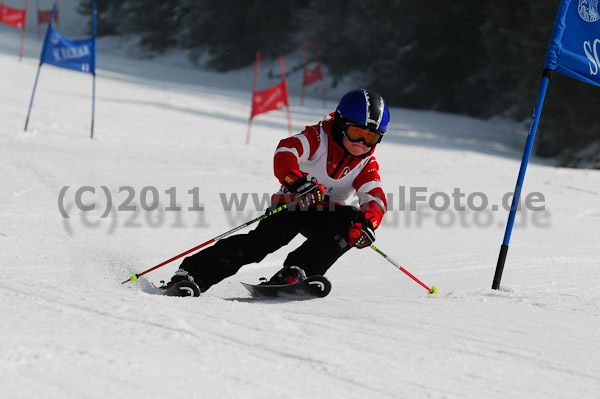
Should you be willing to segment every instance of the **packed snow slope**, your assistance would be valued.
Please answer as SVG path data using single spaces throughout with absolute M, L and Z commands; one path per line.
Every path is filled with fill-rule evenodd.
M 0 32 L 0 385 L 3 398 L 142 398 L 161 397 L 244 398 L 539 398 L 594 397 L 600 388 L 600 233 L 600 175 L 599 171 L 562 169 L 536 159 L 529 165 L 523 196 L 534 195 L 545 210 L 522 210 L 513 233 L 501 290 L 490 289 L 507 215 L 501 197 L 513 190 L 526 133 L 520 124 L 393 108 L 391 128 L 376 153 L 391 206 L 375 244 L 426 284 L 439 287 L 439 296 L 433 296 L 369 248 L 349 251 L 327 274 L 334 288 L 325 299 L 301 301 L 251 299 L 239 282 L 254 282 L 275 272 L 300 239 L 207 291 L 201 298 L 174 298 L 148 294 L 149 285 L 171 277 L 179 260 L 151 273 L 139 284 L 120 284 L 133 272 L 138 273 L 261 214 L 262 204 L 231 202 L 249 192 L 258 200 L 279 187 L 272 173 L 272 155 L 279 140 L 288 135 L 285 111 L 260 115 L 254 120 L 250 144 L 245 144 L 252 69 L 222 75 L 148 61 L 135 61 L 101 50 L 98 59 L 95 138 L 89 139 L 92 76 L 43 65 L 27 133 L 23 128 L 38 63 L 39 42 L 29 41 L 21 63 L 16 55 L 19 33 L 3 27 Z M 299 107 L 299 76 L 290 75 L 293 127 L 296 132 L 334 109 L 337 93 L 333 93 L 325 110 L 315 90 L 304 107 Z M 452 195 L 458 189 L 465 196 L 457 198 L 465 210 L 455 210 Z M 437 202 L 410 201 L 410 191 Z M 259 83 L 261 89 L 277 82 L 266 79 L 266 67 Z M 452 201 L 448 210 L 439 210 L 446 196 Z M 488 207 L 476 211 L 486 196 Z M 113 206 L 107 213 L 108 192 Z

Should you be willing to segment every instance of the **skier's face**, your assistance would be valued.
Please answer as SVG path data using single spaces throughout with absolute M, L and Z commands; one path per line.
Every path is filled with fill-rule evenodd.
M 349 140 L 344 136 L 343 139 L 343 144 L 347 150 L 351 155 L 357 156 L 361 156 L 365 154 L 371 150 L 372 148 L 367 146 L 361 142 L 353 142 Z

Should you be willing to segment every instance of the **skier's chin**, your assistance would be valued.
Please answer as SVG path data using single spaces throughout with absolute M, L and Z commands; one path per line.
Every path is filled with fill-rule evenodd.
M 352 155 L 357 156 L 361 156 L 367 153 L 370 149 L 371 148 L 366 146 L 361 143 L 350 143 L 347 147 L 348 152 Z

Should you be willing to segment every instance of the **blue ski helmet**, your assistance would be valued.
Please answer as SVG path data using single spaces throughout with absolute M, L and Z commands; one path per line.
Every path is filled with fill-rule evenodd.
M 368 129 L 377 131 L 382 134 L 386 132 L 388 128 L 390 117 L 388 106 L 383 98 L 378 94 L 370 90 L 362 89 L 347 92 L 341 99 L 336 109 L 337 116 L 343 120 L 354 122 L 364 126 Z

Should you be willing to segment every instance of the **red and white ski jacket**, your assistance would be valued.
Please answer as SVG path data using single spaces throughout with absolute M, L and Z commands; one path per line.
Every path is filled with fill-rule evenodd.
M 354 156 L 350 154 L 335 141 L 331 134 L 332 118 L 328 118 L 317 125 L 307 126 L 303 132 L 280 141 L 274 156 L 274 174 L 282 184 L 282 188 L 273 196 L 272 203 L 283 203 L 283 197 L 287 192 L 283 185 L 283 180 L 287 173 L 293 170 L 298 170 L 308 174 L 308 179 L 315 178 L 326 187 L 326 199 L 337 204 L 347 204 L 353 194 L 357 195 L 359 208 L 371 214 L 374 228 L 378 227 L 387 208 L 387 203 L 378 172 L 379 166 L 371 152 L 366 156 Z

